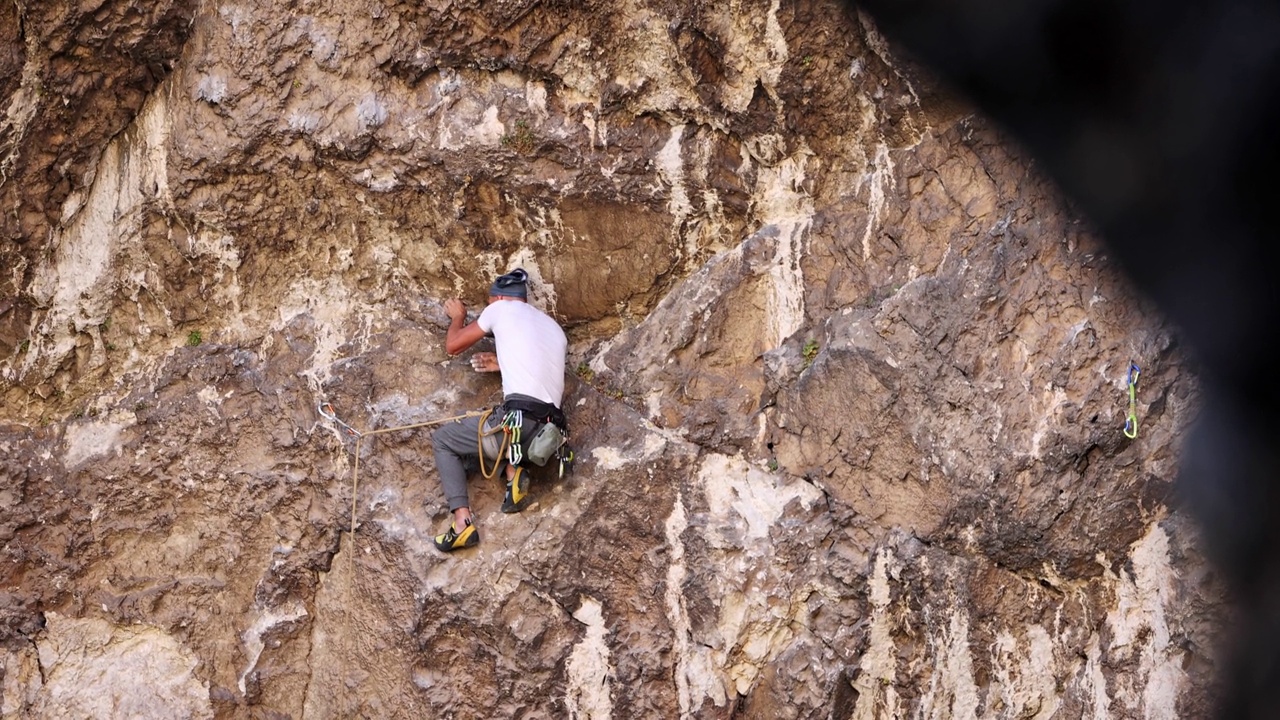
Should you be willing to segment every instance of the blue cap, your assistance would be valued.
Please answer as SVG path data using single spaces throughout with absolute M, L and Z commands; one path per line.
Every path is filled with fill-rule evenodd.
M 527 284 L 528 274 L 522 268 L 518 268 L 496 278 L 489 292 L 489 296 L 497 296 L 514 297 L 527 300 Z

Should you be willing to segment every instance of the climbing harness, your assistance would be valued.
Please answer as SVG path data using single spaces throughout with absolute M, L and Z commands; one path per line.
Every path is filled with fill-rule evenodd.
M 330 403 L 321 403 L 318 407 L 319 414 L 344 430 L 346 434 L 356 437 L 352 481 L 352 500 L 350 533 L 353 540 L 356 527 L 358 479 L 360 455 L 360 446 L 363 439 L 374 435 L 438 425 L 471 417 L 482 415 L 481 411 L 475 411 L 445 418 L 406 425 L 372 430 L 361 432 L 339 419 Z
M 1136 391 L 1140 373 L 1140 369 L 1138 365 L 1131 363 L 1128 373 L 1128 379 L 1129 409 L 1124 429 L 1125 436 L 1131 439 L 1135 439 L 1138 434 L 1138 419 L 1137 414 Z
M 504 452 L 511 465 L 520 465 L 526 458 L 541 467 L 554 455 L 558 461 L 558 474 L 561 479 L 573 467 L 574 453 L 567 443 L 569 433 L 548 416 L 529 440 L 529 448 L 526 454 L 522 435 L 525 418 L 525 410 L 518 408 L 503 408 L 506 412 L 501 423 L 487 430 L 485 428 L 488 418 L 493 414 L 492 410 L 485 411 L 479 424 L 477 440 L 481 474 L 486 479 L 493 479 L 497 475 Z M 495 453 L 490 453 L 495 458 L 493 468 L 485 468 L 485 438 L 502 431 L 503 437 Z

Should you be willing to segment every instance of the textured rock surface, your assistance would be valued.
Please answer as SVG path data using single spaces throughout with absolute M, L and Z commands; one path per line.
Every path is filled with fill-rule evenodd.
M 641 4 L 349 3 L 97 3 L 0 9 L 4 230 L 0 287 L 2 705 L 4 717 L 86 715 L 224 717 L 1165 717 L 1202 715 L 1210 701 L 1220 594 L 1170 493 L 1179 440 L 1195 409 L 1195 381 L 1169 327 L 1125 285 L 1096 237 L 1000 133 L 892 54 L 869 21 L 827 3 Z M 349 535 L 355 444 L 315 410 L 325 400 L 359 429 L 410 425 L 493 403 L 500 384 L 443 353 L 444 297 L 480 302 L 490 276 L 519 263 L 536 278 L 533 300 L 569 327 L 573 373 L 566 398 L 581 462 L 567 481 L 539 472 L 528 512 L 500 515 L 501 487 L 476 479 L 472 495 L 484 542 L 446 559 L 429 542 L 446 521 L 423 429 L 382 434 L 361 443 L 356 536 Z M 1123 437 L 1128 363 L 1141 364 L 1139 438 Z

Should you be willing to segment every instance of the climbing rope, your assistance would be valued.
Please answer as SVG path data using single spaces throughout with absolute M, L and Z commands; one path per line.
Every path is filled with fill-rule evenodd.
M 1137 414 L 1136 391 L 1140 373 L 1140 368 L 1135 364 L 1131 363 L 1128 373 L 1129 410 L 1124 429 L 1125 436 L 1131 439 L 1135 439 L 1138 434 L 1138 419 Z
M 500 432 L 504 429 L 502 425 L 497 426 L 487 431 L 485 429 L 485 425 L 492 411 L 486 409 L 482 414 L 477 430 L 478 454 L 481 474 L 487 481 L 496 478 L 500 466 L 503 452 L 507 447 L 511 437 L 505 432 L 499 450 L 495 457 L 494 465 L 491 470 L 485 468 L 485 456 L 483 442 L 485 436 Z
M 486 416 L 490 411 L 474 411 L 450 417 L 406 425 L 360 432 L 338 418 L 331 404 L 323 403 L 318 406 L 319 414 L 341 428 L 348 434 L 356 438 L 352 480 L 352 500 L 350 533 L 354 549 L 354 536 L 357 518 L 357 502 L 358 480 L 361 442 L 366 437 L 399 431 L 433 426 L 477 416 Z M 483 429 L 484 420 L 480 424 Z
M 521 431 L 523 424 L 523 411 L 513 410 L 507 413 L 501 423 L 486 431 L 485 424 L 492 412 L 487 409 L 481 416 L 477 433 L 478 451 L 481 475 L 487 480 L 492 480 L 497 477 L 505 453 L 511 465 L 519 465 L 523 458 L 521 447 Z M 504 433 L 491 470 L 485 467 L 485 458 L 484 437 L 500 432 Z

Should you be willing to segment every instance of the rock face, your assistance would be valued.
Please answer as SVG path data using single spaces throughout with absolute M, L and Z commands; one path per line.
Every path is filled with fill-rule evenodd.
M 887 47 L 870 20 L 832 3 L 285 3 L 106 2 L 1 8 L 0 196 L 6 200 L 0 263 L 1 474 L 0 717 L 330 717 L 1157 718 L 1203 715 L 1211 702 L 1221 594 L 1170 494 L 1180 439 L 1195 410 L 1196 382 L 1169 326 L 1125 284 L 1096 236 L 1011 142 Z M 534 276 L 532 301 L 560 318 L 571 338 L 567 408 L 580 461 L 566 480 L 538 470 L 529 510 L 503 516 L 498 481 L 473 480 L 472 502 L 483 538 L 478 548 L 442 557 L 430 543 L 447 522 L 425 428 L 388 432 L 359 442 L 316 410 L 325 401 L 358 430 L 415 425 L 495 403 L 500 383 L 443 352 L 444 298 L 481 302 L 491 277 L 519 264 Z M 1140 365 L 1137 439 L 1124 436 L 1130 362 Z

